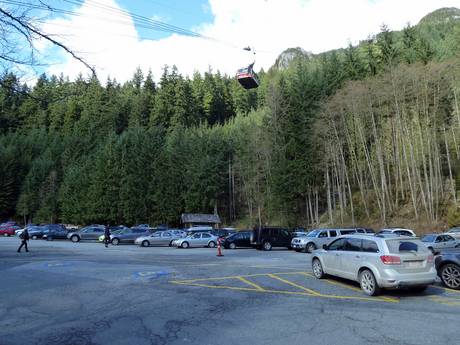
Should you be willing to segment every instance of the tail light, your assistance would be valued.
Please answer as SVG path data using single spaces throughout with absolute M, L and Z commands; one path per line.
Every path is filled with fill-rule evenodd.
M 383 255 L 384 256 L 380 256 L 380 258 L 383 263 L 383 264 L 390 265 L 399 265 L 401 264 L 401 260 L 399 256 Z
M 429 263 L 433 263 L 434 261 L 434 255 L 432 255 L 430 254 L 427 258 L 427 262 Z

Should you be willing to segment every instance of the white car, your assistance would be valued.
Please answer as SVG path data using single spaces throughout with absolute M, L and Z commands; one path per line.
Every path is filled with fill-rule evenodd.
M 359 282 L 362 290 L 368 295 L 374 296 L 379 294 L 381 288 L 389 288 L 393 289 L 406 287 L 419 292 L 425 290 L 427 286 L 435 282 L 437 274 L 434 264 L 434 256 L 420 240 L 416 238 L 404 236 L 380 237 L 354 234 L 339 237 L 328 245 L 324 245 L 323 249 L 314 251 L 312 259 L 312 269 L 316 278 L 321 279 L 327 274 Z
M 197 232 L 199 233 L 194 233 L 187 236 L 187 237 L 183 238 L 173 241 L 172 245 L 178 248 L 201 247 L 205 247 L 214 248 L 218 242 L 218 237 L 206 232 Z
M 376 235 L 389 235 L 406 236 L 415 237 L 417 236 L 415 232 L 413 230 L 404 228 L 383 228 L 385 229 L 381 229 Z
M 448 234 L 459 240 L 460 240 L 460 227 L 454 227 L 450 229 L 447 231 L 447 235 Z

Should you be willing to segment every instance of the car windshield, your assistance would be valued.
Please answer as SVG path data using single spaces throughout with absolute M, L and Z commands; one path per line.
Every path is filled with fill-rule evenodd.
M 426 235 L 420 240 L 423 242 L 434 242 L 436 238 L 436 235 Z
M 320 230 L 314 230 L 310 232 L 305 236 L 308 237 L 315 237 L 319 234 Z

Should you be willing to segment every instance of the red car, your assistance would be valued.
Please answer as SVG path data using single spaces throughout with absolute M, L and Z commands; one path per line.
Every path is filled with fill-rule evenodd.
M 21 229 L 20 228 L 19 226 L 11 225 L 7 225 L 5 226 L 1 226 L 0 229 L 0 237 L 1 235 L 6 236 L 14 236 L 15 234 L 15 230 Z

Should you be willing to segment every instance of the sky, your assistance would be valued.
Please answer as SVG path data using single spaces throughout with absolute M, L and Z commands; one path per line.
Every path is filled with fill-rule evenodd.
M 54 35 L 87 61 L 90 65 L 95 66 L 99 79 L 103 81 L 109 77 L 122 82 L 131 79 L 136 68 L 140 67 L 145 75 L 150 69 L 156 80 L 160 78 L 165 65 L 176 65 L 182 74 L 190 76 L 196 71 L 203 73 L 210 70 L 233 75 L 237 69 L 250 63 L 255 59 L 255 70 L 270 68 L 280 53 L 289 47 L 300 47 L 309 52 L 316 53 L 347 46 L 350 42 L 355 44 L 371 35 L 377 34 L 383 22 L 392 30 L 400 30 L 409 22 L 414 25 L 429 12 L 442 7 L 460 7 L 460 0 L 154 0 L 47 0 L 51 6 L 72 11 L 73 15 L 59 14 L 46 18 L 41 25 L 43 30 Z M 73 79 L 80 73 L 87 75 L 88 71 L 83 65 L 64 52 L 44 42 L 39 42 L 38 46 L 49 66 L 44 69 L 49 74 L 63 74 Z M 207 38 L 188 37 L 169 32 L 153 30 L 150 20 L 195 32 Z M 247 46 L 254 48 L 256 55 L 241 49 Z

